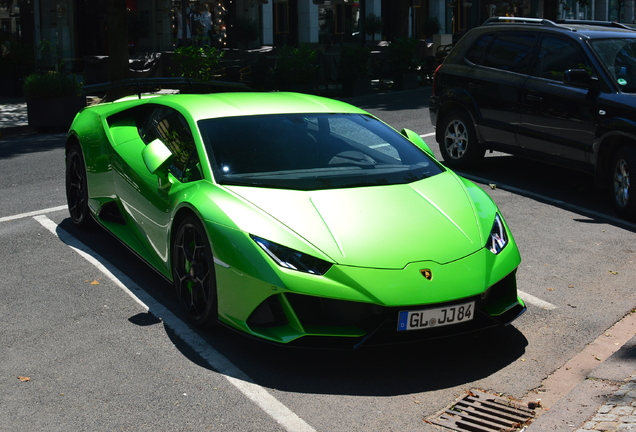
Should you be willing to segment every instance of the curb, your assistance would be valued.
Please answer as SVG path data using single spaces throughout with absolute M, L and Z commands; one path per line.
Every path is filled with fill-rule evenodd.
M 636 335 L 587 375 L 586 379 L 575 387 L 570 393 L 561 399 L 526 428 L 524 432 L 540 432 L 544 431 L 561 432 L 580 432 L 609 430 L 626 431 L 636 431 L 636 416 L 632 415 L 636 410 L 636 383 L 634 377 L 636 370 Z M 616 409 L 617 413 L 612 415 L 611 412 Z M 611 426 L 615 429 L 606 429 Z

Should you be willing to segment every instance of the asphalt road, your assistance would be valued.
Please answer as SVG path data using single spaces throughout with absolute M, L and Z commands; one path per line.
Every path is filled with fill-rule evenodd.
M 108 431 L 121 430 L 150 431 L 428 431 L 439 430 L 424 421 L 473 388 L 522 399 L 540 387 L 544 379 L 578 354 L 636 306 L 634 225 L 615 219 L 604 197 L 584 175 L 499 154 L 490 154 L 482 168 L 464 174 L 482 186 L 497 201 L 518 243 L 523 260 L 518 272 L 518 285 L 529 304 L 529 311 L 511 326 L 492 331 L 422 344 L 344 352 L 290 349 L 270 346 L 225 329 L 201 332 L 185 324 L 174 303 L 170 286 L 101 229 L 84 233 L 73 227 L 64 208 L 64 135 L 31 135 L 0 140 L 0 395 L 0 431 Z M 350 99 L 399 129 L 407 127 L 422 135 L 437 153 L 427 110 L 427 88 L 415 91 Z

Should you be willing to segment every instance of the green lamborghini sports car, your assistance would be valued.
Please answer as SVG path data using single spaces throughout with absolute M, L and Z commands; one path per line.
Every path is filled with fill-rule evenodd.
M 170 95 L 133 97 L 87 107 L 77 115 L 68 134 L 66 149 L 66 192 L 71 219 L 78 226 L 101 225 L 173 284 L 184 314 L 195 326 L 210 327 L 219 323 L 274 343 L 319 347 L 349 347 L 434 338 L 510 323 L 527 309 L 517 293 L 516 271 L 521 259 L 514 240 L 496 205 L 482 189 L 439 164 L 424 141 L 410 130 L 397 131 L 370 114 L 347 103 L 305 94 L 240 92 L 197 95 Z

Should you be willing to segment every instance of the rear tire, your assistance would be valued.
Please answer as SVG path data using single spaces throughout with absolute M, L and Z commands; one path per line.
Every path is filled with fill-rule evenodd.
M 73 144 L 68 150 L 66 158 L 66 194 L 69 213 L 74 224 L 79 227 L 84 228 L 88 228 L 94 226 L 94 222 L 90 213 L 88 205 L 88 194 L 87 173 L 83 154 L 79 144 Z
M 472 166 L 480 162 L 483 158 L 485 150 L 478 141 L 472 121 L 471 117 L 464 110 L 453 110 L 442 119 L 441 126 L 441 140 L 439 144 L 440 151 L 443 157 L 445 165 L 454 168 L 464 168 Z
M 632 192 L 631 183 L 631 173 L 633 173 L 636 180 L 636 148 L 626 145 L 618 148 L 615 153 L 611 165 L 611 174 L 612 184 L 611 191 L 614 208 L 619 217 L 628 220 L 636 220 L 636 194 L 630 197 L 630 192 Z
M 216 280 L 213 257 L 209 240 L 205 230 L 198 218 L 191 216 L 183 220 L 177 229 L 172 248 L 172 270 L 175 290 L 182 309 L 190 321 L 198 327 L 209 328 L 217 326 L 218 310 Z

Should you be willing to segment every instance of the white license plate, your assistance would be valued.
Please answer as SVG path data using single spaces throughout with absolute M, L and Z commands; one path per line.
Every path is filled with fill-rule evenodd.
M 419 329 L 443 326 L 464 322 L 472 320 L 474 313 L 474 302 L 452 305 L 438 308 L 410 311 L 400 311 L 398 319 L 398 331 L 414 330 Z

